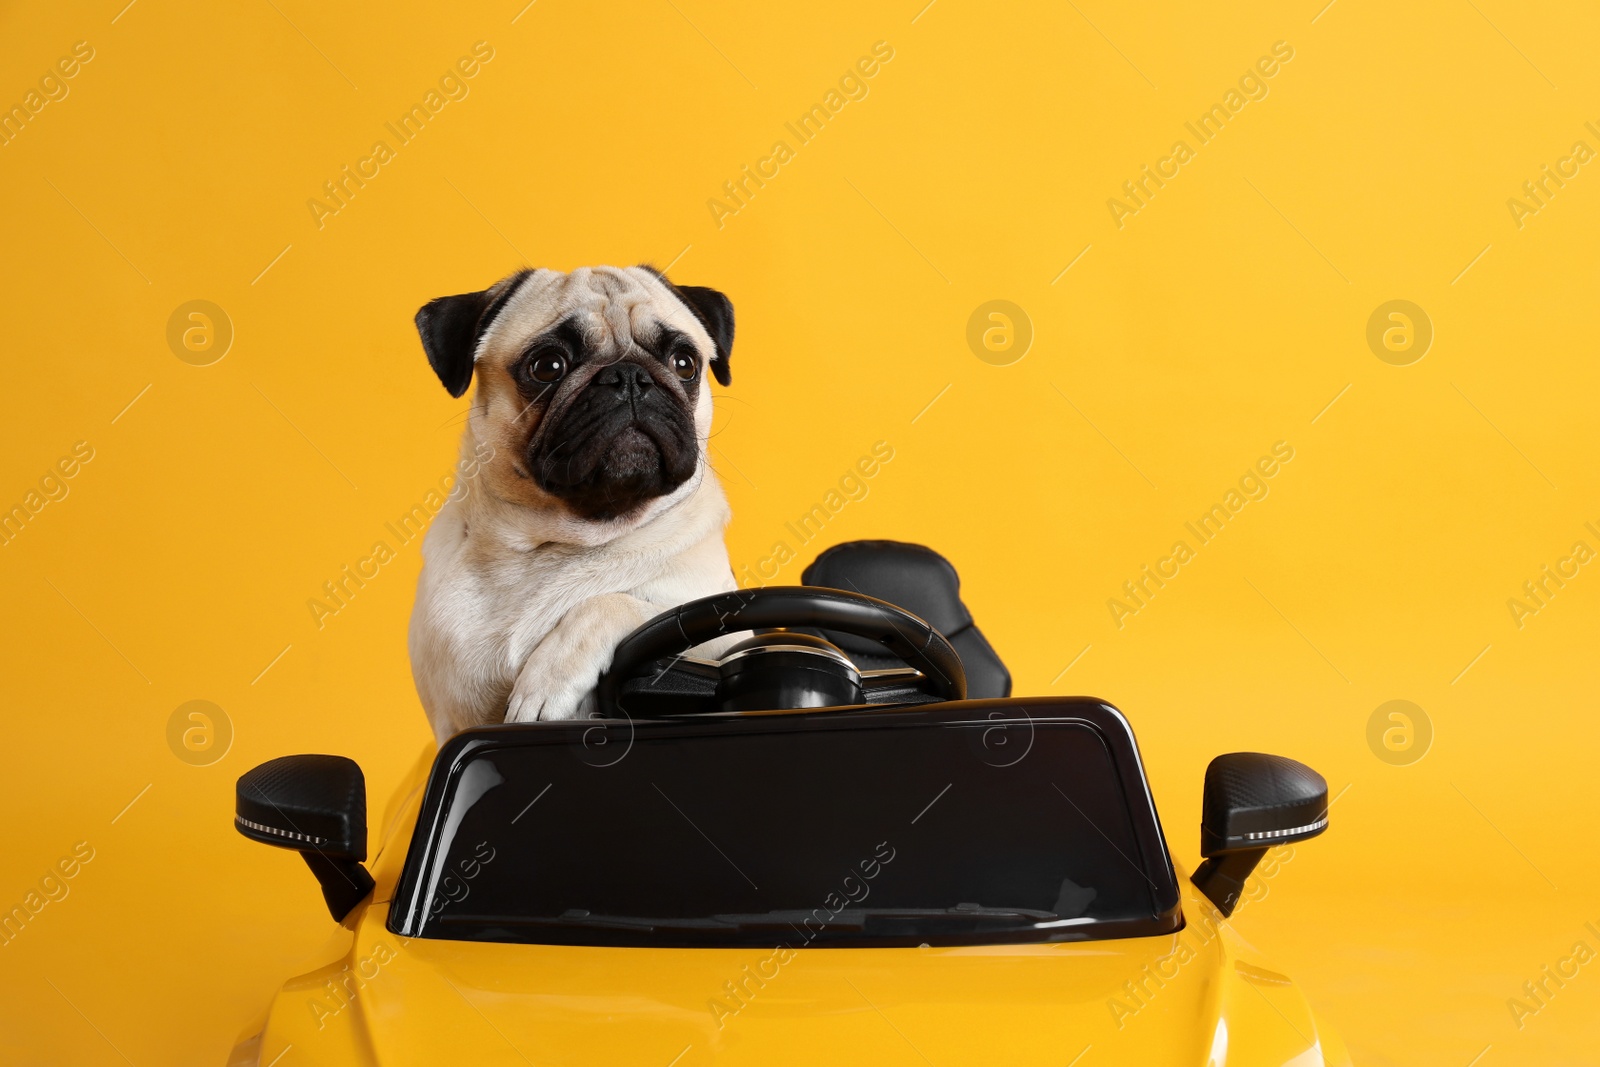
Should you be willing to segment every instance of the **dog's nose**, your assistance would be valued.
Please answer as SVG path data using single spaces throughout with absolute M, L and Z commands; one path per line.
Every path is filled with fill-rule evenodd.
M 604 369 L 594 378 L 597 384 L 616 389 L 622 399 L 635 399 L 644 395 L 654 384 L 649 372 L 637 363 L 629 362 L 619 362 Z

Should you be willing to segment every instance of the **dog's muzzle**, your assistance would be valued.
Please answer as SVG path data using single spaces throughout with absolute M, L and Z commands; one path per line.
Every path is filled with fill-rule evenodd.
M 650 368 L 628 359 L 602 367 L 530 446 L 529 466 L 539 485 L 588 518 L 615 518 L 651 499 L 670 493 L 694 474 L 698 459 L 693 419 L 681 395 L 655 378 Z

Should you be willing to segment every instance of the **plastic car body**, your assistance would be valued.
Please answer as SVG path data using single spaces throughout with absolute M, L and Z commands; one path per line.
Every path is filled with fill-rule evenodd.
M 639 719 L 611 712 L 596 720 L 482 728 L 424 752 L 387 807 L 368 867 L 348 770 L 320 764 L 324 789 L 285 787 L 303 756 L 267 764 L 240 781 L 241 832 L 304 852 L 341 927 L 324 965 L 285 982 L 233 1064 L 646 1063 L 1082 1063 L 1297 1067 L 1350 1062 L 1339 1039 L 1316 1017 L 1294 982 L 1248 948 L 1226 922 L 1250 871 L 1270 844 L 1312 837 L 1326 826 L 1326 784 L 1293 761 L 1247 753 L 1219 758 L 1207 774 L 1202 870 L 1192 879 L 1173 866 L 1126 718 L 1108 704 L 1083 698 L 970 699 L 948 678 L 942 700 L 896 692 L 890 676 L 875 704 L 801 707 L 756 678 L 741 679 L 747 698 L 787 705 L 760 711 L 728 707 L 728 660 L 717 683 L 702 681 L 699 700 L 723 693 L 721 710 Z M 774 625 L 877 628 L 854 613 L 869 597 L 812 590 L 776 592 L 710 623 L 688 606 L 669 622 L 683 651 L 713 625 L 732 631 Z M 949 665 L 926 622 L 874 601 L 900 638 L 876 637 L 927 676 Z M 757 667 L 789 680 L 823 659 L 790 631 L 749 639 Z M 619 650 L 618 662 L 664 661 L 646 626 Z M 253 804 L 276 790 L 277 815 Z

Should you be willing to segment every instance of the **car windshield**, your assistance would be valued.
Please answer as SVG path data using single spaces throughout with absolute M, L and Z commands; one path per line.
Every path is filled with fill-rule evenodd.
M 789 717 L 687 724 L 614 723 L 479 730 L 477 740 L 448 748 L 436 769 L 390 920 L 396 932 L 435 938 L 569 944 L 706 946 L 756 944 L 900 945 L 1072 940 L 1164 932 L 1177 927 L 1177 889 L 1127 727 L 1114 711 L 1102 721 L 1009 709 L 950 717 L 928 712 Z

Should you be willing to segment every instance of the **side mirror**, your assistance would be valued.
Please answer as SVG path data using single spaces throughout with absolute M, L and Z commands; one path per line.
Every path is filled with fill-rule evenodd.
M 1231 753 L 1216 757 L 1208 766 L 1205 777 L 1200 849 L 1205 860 L 1191 877 L 1194 884 L 1226 916 L 1233 914 L 1246 880 L 1269 847 L 1310 838 L 1322 833 L 1328 826 L 1328 794 L 1326 782 L 1316 771 L 1292 759 L 1259 753 Z
M 256 767 L 237 780 L 235 828 L 250 840 L 299 851 L 322 887 L 323 896 L 333 918 L 339 922 L 370 893 L 376 883 L 360 862 L 367 857 L 365 780 L 359 765 L 346 757 L 327 755 L 300 755 L 277 758 Z

